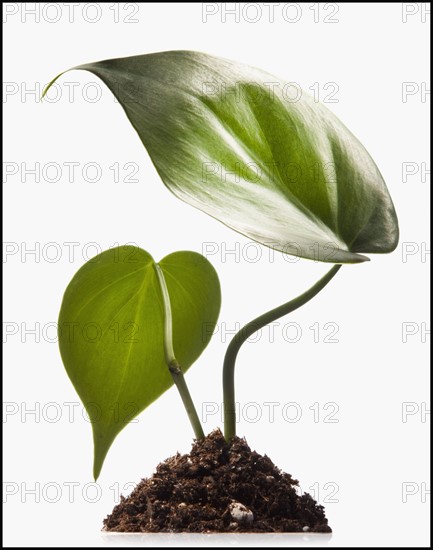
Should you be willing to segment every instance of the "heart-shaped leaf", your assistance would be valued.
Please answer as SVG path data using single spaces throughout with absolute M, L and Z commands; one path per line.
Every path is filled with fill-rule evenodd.
M 398 224 L 392 201 L 379 170 L 365 149 L 333 113 L 288 83 L 258 69 L 196 52 L 186 51 L 165 52 L 103 61 L 74 67 L 89 71 L 101 78 L 116 96 L 148 152 L 165 185 L 178 197 L 252 239 L 283 252 L 311 259 L 336 263 L 359 262 L 368 259 L 358 253 L 382 253 L 394 250 L 398 241 Z
M 94 475 L 97 479 L 108 450 L 116 436 L 128 422 L 165 392 L 173 383 L 164 355 L 164 302 L 153 258 L 145 251 L 137 247 L 123 246 L 106 251 L 87 262 L 75 275 L 65 291 L 59 318 L 59 343 L 62 359 L 68 374 L 87 411 L 92 423 L 94 442 Z M 221 301 L 219 280 L 214 268 L 203 256 L 194 252 L 182 251 L 168 255 L 158 264 L 163 273 L 171 304 L 173 346 L 176 357 L 184 371 L 190 367 L 206 347 L 217 321 Z

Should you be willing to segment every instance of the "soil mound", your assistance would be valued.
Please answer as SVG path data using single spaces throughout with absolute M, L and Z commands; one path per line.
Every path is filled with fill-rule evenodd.
M 323 508 L 308 494 L 299 495 L 297 491 L 298 483 L 290 474 L 281 472 L 266 455 L 262 456 L 249 448 L 245 440 L 235 437 L 230 443 L 226 442 L 220 430 L 216 430 L 204 439 L 195 442 L 190 453 L 183 455 L 178 454 L 160 463 L 152 477 L 141 481 L 127 498 L 121 496 L 121 501 L 104 521 L 104 530 L 120 532 L 188 532 L 206 533 L 217 532 L 314 532 L 331 533 Z

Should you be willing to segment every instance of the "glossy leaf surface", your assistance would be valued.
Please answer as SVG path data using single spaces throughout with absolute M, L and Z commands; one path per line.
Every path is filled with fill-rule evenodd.
M 360 262 L 366 259 L 359 253 L 383 253 L 393 251 L 398 241 L 398 224 L 392 201 L 378 168 L 363 146 L 332 112 L 292 85 L 258 69 L 197 52 L 185 51 L 165 52 L 103 61 L 75 67 L 89 71 L 101 78 L 117 98 L 148 152 L 165 185 L 178 197 L 254 240 L 283 252 L 311 259 L 336 263 Z M 372 126 L 378 122 L 372 117 Z

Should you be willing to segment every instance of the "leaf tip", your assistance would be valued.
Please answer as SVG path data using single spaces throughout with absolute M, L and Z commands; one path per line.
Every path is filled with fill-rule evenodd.
M 97 454 L 97 448 L 95 447 L 94 455 L 93 468 L 93 477 L 95 482 L 96 482 L 100 475 L 104 461 L 106 452 L 102 458 L 98 452 Z
M 119 430 L 115 431 L 104 431 L 98 428 L 96 424 L 93 424 L 94 451 L 93 470 L 93 476 L 95 481 L 99 478 L 105 459 L 110 448 Z
M 101 471 L 102 465 L 100 466 L 96 465 L 95 461 L 94 463 L 93 470 L 93 474 L 94 482 L 97 482 L 97 480 L 99 477 Z
M 367 256 L 365 256 L 361 254 L 357 254 L 359 261 L 359 263 L 369 262 L 372 260 Z
M 51 86 L 55 83 L 58 78 L 64 74 L 64 72 L 60 73 L 47 84 L 44 88 L 41 96 L 41 100 L 43 100 Z

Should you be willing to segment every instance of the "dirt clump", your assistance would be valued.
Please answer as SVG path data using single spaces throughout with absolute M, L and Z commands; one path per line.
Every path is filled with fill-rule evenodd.
M 220 430 L 216 430 L 205 438 L 194 442 L 190 453 L 183 455 L 177 454 L 159 464 L 153 476 L 140 482 L 128 497 L 121 497 L 121 501 L 104 521 L 103 530 L 118 532 L 190 532 L 201 533 L 224 532 L 297 532 L 331 533 L 323 508 L 308 494 L 300 495 L 298 481 L 276 467 L 270 459 L 251 450 L 244 439 L 236 437 L 227 444 Z

